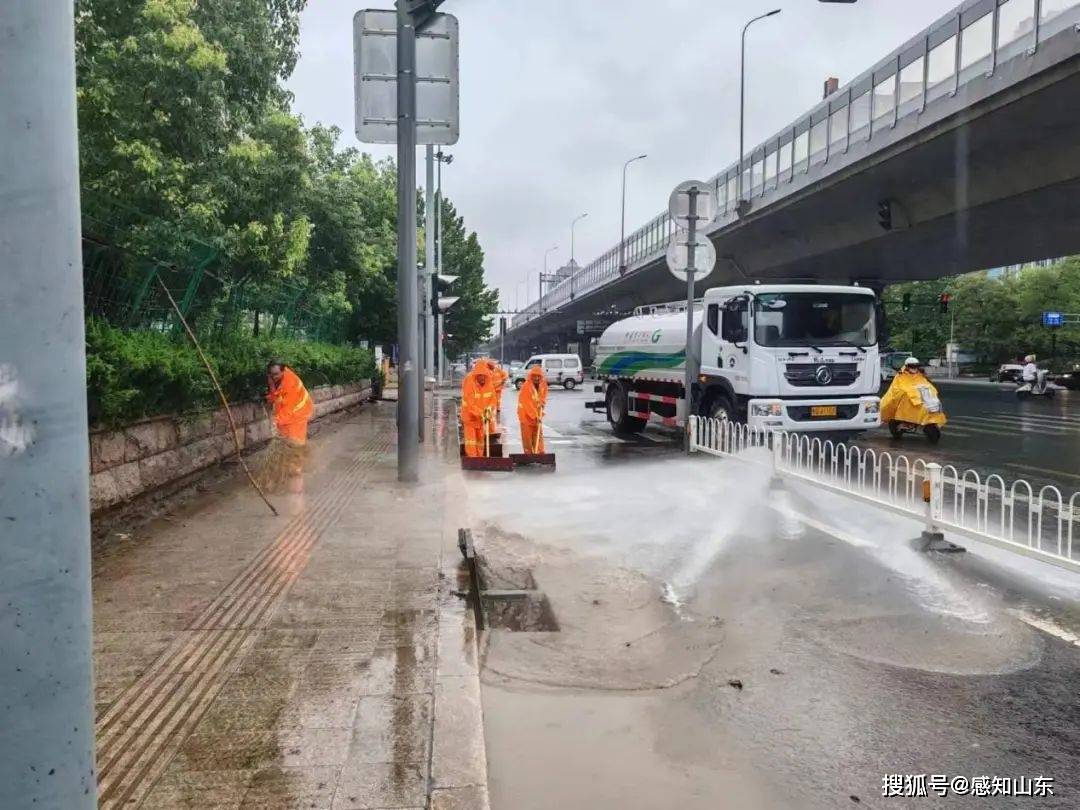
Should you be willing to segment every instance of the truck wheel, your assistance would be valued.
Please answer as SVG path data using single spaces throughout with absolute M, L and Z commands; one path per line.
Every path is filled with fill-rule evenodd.
M 705 408 L 705 416 L 712 419 L 718 419 L 736 422 L 740 421 L 737 413 L 729 398 L 725 395 L 721 394 L 710 399 Z
M 616 383 L 608 386 L 606 398 L 607 417 L 616 433 L 625 433 L 630 434 L 642 432 L 646 425 L 646 420 L 631 416 L 628 409 L 628 399 L 626 390 L 623 385 Z
M 569 378 L 564 381 L 563 385 L 566 390 L 569 391 L 575 390 L 576 382 L 573 378 Z

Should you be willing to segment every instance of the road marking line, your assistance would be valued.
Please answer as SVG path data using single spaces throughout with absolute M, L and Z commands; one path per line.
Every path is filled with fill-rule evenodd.
M 1005 462 L 1005 466 L 1018 469 L 1034 471 L 1044 473 L 1050 475 L 1064 476 L 1064 477 L 1080 479 L 1080 474 L 1073 473 L 1030 465 L 1012 462 Z
M 1016 437 L 1014 436 L 1023 435 L 1016 432 L 1011 432 L 992 430 L 985 427 L 965 424 L 960 429 L 969 433 L 983 434 L 987 435 Z M 947 425 L 944 432 L 948 433 L 950 431 Z
M 781 515 L 798 521 L 809 527 L 834 537 L 855 547 L 872 547 L 874 544 L 856 536 L 810 517 L 789 507 L 770 502 L 769 507 L 774 511 Z
M 1021 621 L 1033 627 L 1075 646 L 1080 647 L 1080 636 L 1050 620 L 1039 617 L 1021 609 L 1010 609 L 1009 613 Z
M 963 415 L 954 417 L 951 420 L 962 423 L 984 423 L 988 426 L 999 427 L 1021 428 L 1020 433 L 1024 430 L 1036 430 L 1046 432 L 1053 432 L 1057 435 L 1065 435 L 1069 433 L 1074 433 L 1080 430 L 1080 425 L 1066 424 L 1031 420 L 1026 418 L 1016 419 Z
M 968 415 L 953 416 L 953 421 L 986 423 L 991 426 L 1000 427 L 1020 427 L 1040 429 L 1049 429 L 1066 432 L 1072 432 L 1078 426 L 1032 420 L 1026 418 L 1014 419 Z
M 986 418 L 1014 422 L 1018 420 L 1053 424 L 1060 427 L 1074 427 L 1080 425 L 1080 418 L 1069 416 L 1059 416 L 1051 414 L 1034 413 L 1029 411 L 1012 413 L 993 411 L 986 411 L 977 415 L 973 414 L 964 414 L 957 418 Z

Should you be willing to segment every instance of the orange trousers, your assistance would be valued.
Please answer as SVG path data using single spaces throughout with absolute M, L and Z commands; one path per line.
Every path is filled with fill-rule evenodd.
M 278 434 L 282 437 L 301 444 L 306 444 L 308 428 L 308 420 L 296 420 L 285 424 L 280 423 L 276 423 Z
M 520 425 L 523 449 L 526 454 L 544 453 L 545 451 L 541 427 L 541 423 L 527 420 L 520 420 Z
M 465 452 L 466 457 L 484 457 L 485 437 L 484 421 L 477 419 L 463 419 L 463 429 Z

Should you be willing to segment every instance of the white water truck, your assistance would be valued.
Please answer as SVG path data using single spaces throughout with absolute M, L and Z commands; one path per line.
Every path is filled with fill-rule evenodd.
M 691 414 L 749 423 L 752 428 L 801 432 L 818 431 L 853 433 L 880 427 L 879 400 L 880 371 L 877 339 L 878 311 L 873 290 L 863 287 L 804 284 L 753 284 L 710 289 L 694 306 L 690 364 L 692 373 Z M 686 355 L 686 303 L 639 307 L 633 316 L 609 325 L 598 341 L 595 365 L 604 399 L 586 404 L 595 411 L 603 410 L 617 433 L 639 433 L 649 421 L 683 427 L 688 410 L 684 382 Z

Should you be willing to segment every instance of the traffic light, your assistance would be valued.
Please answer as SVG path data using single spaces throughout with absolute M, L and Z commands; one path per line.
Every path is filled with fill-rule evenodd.
M 878 215 L 878 223 L 881 228 L 886 231 L 890 231 L 893 227 L 892 206 L 891 201 L 887 199 L 879 202 L 877 211 Z
M 952 296 L 948 293 L 941 293 L 939 297 L 939 310 L 941 314 L 947 314 L 949 310 L 949 304 Z
M 434 275 L 436 290 L 432 297 L 432 308 L 433 314 L 437 316 L 444 313 L 461 298 L 457 297 L 446 296 L 441 294 L 457 280 L 459 276 L 442 274 Z
M 906 312 L 910 311 L 912 303 L 912 294 L 909 292 L 904 292 L 902 298 L 902 310 Z

